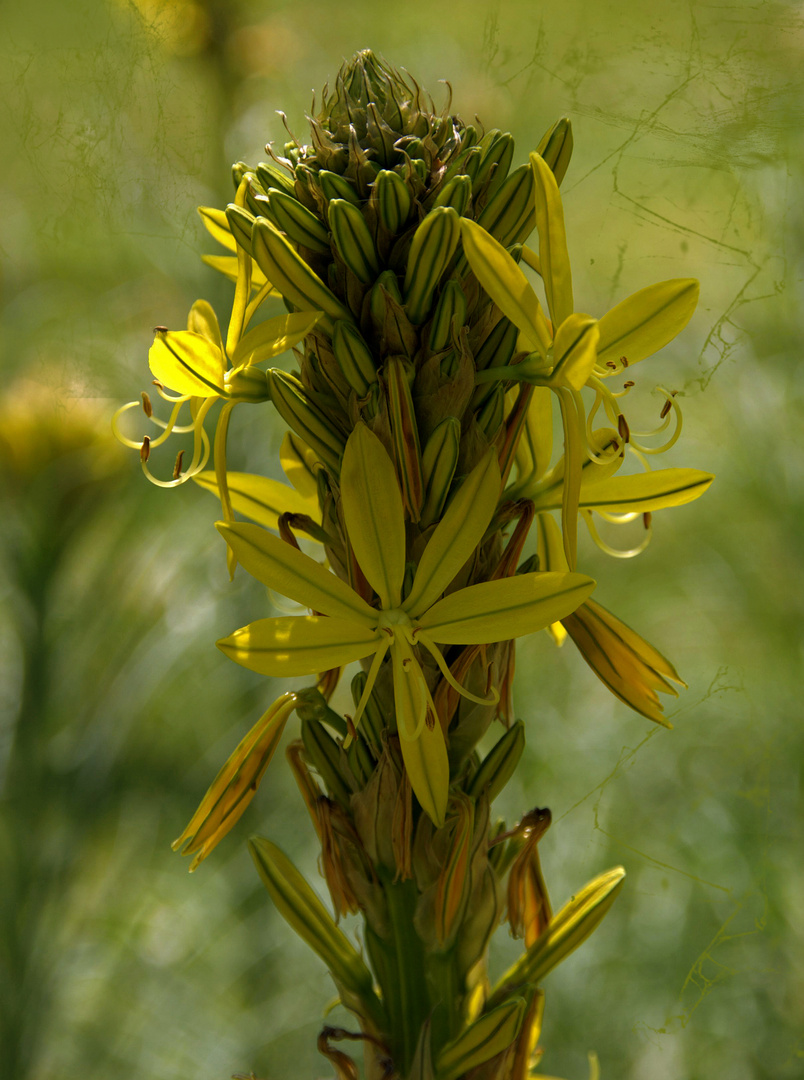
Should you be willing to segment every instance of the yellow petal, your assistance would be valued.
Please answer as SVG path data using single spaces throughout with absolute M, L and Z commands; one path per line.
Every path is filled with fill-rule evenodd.
M 444 824 L 449 790 L 449 764 L 443 732 L 429 696 L 423 674 L 417 661 L 411 656 L 406 667 L 405 662 L 407 658 L 396 641 L 392 650 L 395 706 L 402 756 L 412 789 L 423 810 L 438 828 Z
M 432 605 L 454 578 L 480 542 L 492 518 L 500 496 L 501 478 L 495 449 L 491 448 L 461 485 L 434 531 L 423 553 L 409 594 L 402 606 L 414 618 Z
M 557 182 L 552 171 L 540 155 L 532 153 L 530 157 L 535 179 L 536 221 L 539 237 L 539 253 L 540 267 L 553 326 L 559 326 L 574 311 L 571 273 L 564 222 L 563 208 Z
M 202 334 L 188 331 L 158 331 L 149 352 L 149 366 L 154 377 L 167 387 L 180 394 L 203 398 L 227 396 L 223 378 L 225 372 L 223 352 Z
M 417 622 L 433 641 L 443 644 L 483 644 L 507 640 L 537 631 L 571 613 L 589 596 L 596 584 L 593 580 L 581 574 L 545 573 L 517 574 L 509 578 L 480 583 L 455 592 L 437 603 Z
M 225 212 L 219 209 L 211 207 L 198 207 L 198 212 L 204 225 L 211 236 L 228 250 L 236 253 L 237 247 L 236 242 L 231 232 Z
M 321 317 L 321 312 L 300 312 L 273 317 L 267 320 L 244 335 L 234 350 L 231 357 L 233 365 L 238 365 L 243 363 L 256 364 L 285 352 L 303 339 L 310 332 Z
M 260 525 L 274 530 L 278 530 L 278 517 L 284 513 L 305 514 L 319 521 L 320 515 L 317 499 L 311 499 L 302 495 L 294 488 L 275 480 L 259 475 L 237 472 L 227 472 L 228 490 L 233 509 Z M 220 491 L 214 471 L 204 471 L 193 476 L 193 480 L 200 486 L 220 498 Z
M 269 587 L 298 603 L 329 616 L 357 622 L 364 626 L 373 628 L 377 624 L 378 612 L 370 607 L 357 593 L 323 566 L 291 545 L 256 525 L 219 522 L 215 525 L 246 571 Z
M 218 320 L 215 311 L 207 301 L 200 299 L 193 304 L 188 317 L 188 331 L 200 334 L 205 337 L 220 350 L 224 349 Z
M 656 352 L 669 342 L 687 325 L 697 305 L 700 287 L 696 279 L 672 279 L 639 290 L 618 304 L 599 320 L 600 337 L 598 347 L 598 364 L 614 363 L 618 365 L 624 355 L 631 366 Z
M 623 476 L 614 476 L 598 480 L 592 472 L 590 482 L 582 484 L 579 505 L 584 508 L 603 509 L 611 513 L 647 512 L 686 504 L 700 497 L 712 483 L 714 476 L 696 469 L 675 468 Z M 550 509 L 560 505 L 556 488 L 552 487 L 533 497 L 538 510 Z
M 461 227 L 464 252 L 473 272 L 484 289 L 501 311 L 522 333 L 529 349 L 534 350 L 545 356 L 550 344 L 551 336 L 536 294 L 522 271 L 505 249 L 477 223 L 461 218 Z
M 238 281 L 239 271 L 238 256 L 222 256 L 202 255 L 201 258 L 204 263 L 234 282 Z M 252 270 L 251 285 L 252 291 L 263 288 L 267 283 L 262 271 L 252 259 Z M 280 295 L 277 290 L 272 288 L 267 295 L 278 297 Z
M 350 620 L 318 616 L 293 616 L 257 620 L 215 643 L 230 659 L 251 670 L 267 676 L 288 677 L 311 674 L 343 666 L 373 653 L 382 642 L 380 633 Z
M 560 325 L 555 337 L 554 346 L 555 366 L 550 380 L 562 385 L 567 385 L 576 390 L 582 390 L 593 371 L 597 360 L 597 347 L 599 332 L 596 320 L 590 316 L 581 314 L 572 314 Z
M 362 572 L 379 596 L 384 609 L 399 607 L 405 567 L 405 531 L 402 498 L 393 463 L 380 440 L 360 421 L 348 439 L 344 453 L 341 474 L 341 492 L 344 515 L 350 542 Z

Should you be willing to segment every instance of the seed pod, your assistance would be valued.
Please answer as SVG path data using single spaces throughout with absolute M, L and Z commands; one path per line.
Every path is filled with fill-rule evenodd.
M 513 774 L 523 752 L 525 744 L 524 723 L 517 719 L 498 741 L 485 758 L 470 782 L 466 790 L 469 797 L 476 800 L 485 789 L 490 804 L 497 797 Z
M 430 310 L 433 294 L 457 247 L 460 234 L 459 215 L 450 207 L 439 207 L 430 212 L 423 220 L 415 232 L 409 253 L 404 288 L 406 310 L 412 324 L 418 325 L 424 322 Z
M 465 323 L 467 310 L 465 293 L 458 282 L 450 279 L 445 285 L 441 293 L 431 325 L 429 339 L 429 347 L 432 352 L 439 352 L 449 346 L 453 333 L 458 333 Z
M 318 218 L 295 198 L 281 191 L 273 190 L 259 200 L 266 206 L 265 216 L 294 242 L 313 251 L 324 253 L 330 253 L 329 233 Z
M 458 460 L 461 434 L 461 423 L 456 417 L 448 417 L 437 426 L 428 440 L 422 456 L 422 468 L 425 493 L 420 520 L 421 527 L 425 528 L 439 519 L 448 497 Z
M 545 133 L 536 151 L 545 161 L 552 171 L 559 187 L 565 175 L 571 158 L 573 147 L 573 140 L 571 122 L 568 118 L 561 118 Z
M 412 203 L 409 189 L 402 178 L 395 172 L 387 170 L 382 170 L 378 173 L 374 188 L 380 220 L 389 232 L 394 235 L 400 232 L 409 217 Z
M 340 770 L 341 756 L 341 748 L 327 732 L 321 724 L 313 720 L 303 720 L 301 724 L 301 733 L 307 758 L 319 773 L 331 795 L 346 808 L 349 804 L 349 799 L 352 793 Z
M 454 177 L 442 186 L 434 203 L 434 207 L 452 207 L 460 215 L 465 214 L 469 206 L 472 195 L 472 179 L 464 174 Z
M 365 396 L 372 382 L 377 381 L 377 375 L 372 354 L 365 340 L 353 324 L 340 320 L 334 324 L 332 343 L 336 358 L 346 380 L 359 397 Z
M 329 223 L 335 246 L 346 265 L 364 285 L 372 282 L 378 273 L 379 267 L 376 249 L 364 217 L 360 210 L 352 203 L 346 200 L 336 199 L 329 203 Z
M 265 219 L 257 219 L 253 231 L 253 255 L 266 277 L 288 301 L 301 310 L 320 310 L 325 312 L 318 327 L 331 334 L 333 321 L 340 319 L 354 322 L 350 312 L 334 295 L 275 227 Z M 230 224 L 234 223 L 230 216 Z

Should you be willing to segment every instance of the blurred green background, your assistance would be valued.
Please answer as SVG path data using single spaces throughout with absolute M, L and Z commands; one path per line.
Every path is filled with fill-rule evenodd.
M 547 982 L 544 1070 L 570 1080 L 587 1076 L 586 1051 L 599 1053 L 604 1077 L 638 1080 L 793 1078 L 804 1076 L 801 629 L 802 418 L 801 307 L 804 22 L 799 5 L 784 3 L 496 2 L 432 3 L 170 0 L 39 0 L 0 8 L 0 242 L 3 300 L 0 466 L 4 508 L 0 530 L 0 1074 L 18 1080 L 223 1078 L 238 1070 L 274 1080 L 327 1075 L 314 1041 L 333 991 L 315 959 L 279 919 L 259 886 L 243 840 L 263 830 L 315 875 L 314 837 L 286 768 L 278 760 L 246 818 L 192 879 L 170 848 L 223 759 L 278 691 L 218 655 L 212 642 L 265 609 L 260 587 L 242 575 L 229 585 L 211 498 L 191 485 L 169 493 L 153 488 L 107 434 L 110 412 L 148 385 L 146 358 L 154 324 L 182 327 L 191 302 L 203 295 L 224 312 L 229 288 L 197 258 L 212 249 L 194 209 L 230 199 L 230 162 L 261 160 L 266 140 L 285 141 L 278 108 L 299 133 L 312 95 L 356 48 L 372 47 L 439 95 L 451 80 L 456 112 L 514 132 L 520 163 L 557 116 L 571 116 L 577 149 L 563 189 L 579 306 L 597 314 L 641 285 L 677 275 L 702 279 L 702 303 L 688 331 L 637 374 L 647 417 L 659 409 L 655 381 L 681 391 L 686 430 L 670 461 L 716 472 L 717 483 L 700 503 L 655 516 L 653 543 L 637 561 L 608 560 L 586 542 L 582 567 L 599 579 L 598 598 L 665 651 L 691 686 L 670 711 L 676 730 L 662 732 L 609 697 L 570 646 L 557 652 L 545 634 L 520 645 L 516 708 L 530 726 L 527 756 L 499 808 L 511 820 L 534 805 L 550 805 L 555 823 L 539 849 L 556 904 L 594 874 L 621 861 L 630 876 L 603 928 Z M 236 413 L 231 460 L 237 467 L 272 468 L 281 434 L 269 409 Z M 519 949 L 502 929 L 491 960 L 496 971 Z

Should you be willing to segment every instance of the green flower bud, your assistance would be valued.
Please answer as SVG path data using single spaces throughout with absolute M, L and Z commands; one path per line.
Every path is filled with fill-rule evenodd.
M 380 220 L 389 232 L 394 235 L 400 232 L 409 218 L 412 202 L 410 192 L 403 179 L 395 171 L 383 170 L 378 173 L 374 188 Z
M 281 191 L 273 190 L 258 200 L 265 207 L 264 215 L 293 241 L 301 246 L 320 253 L 330 253 L 329 232 L 314 214 L 303 206 L 296 198 Z
M 288 196 L 295 197 L 296 193 L 294 182 L 285 170 L 272 163 L 263 162 L 256 166 L 256 176 L 264 191 L 277 190 L 284 192 Z
M 559 187 L 565 175 L 571 158 L 573 147 L 573 139 L 570 119 L 561 117 L 544 135 L 536 151 L 545 161 L 551 169 Z
M 344 778 L 341 768 L 341 748 L 320 723 L 314 720 L 304 719 L 301 724 L 301 733 L 306 755 L 311 765 L 317 770 L 330 794 L 347 809 L 352 791 Z
M 230 230 L 238 246 L 252 255 L 252 237 L 255 218 L 249 211 L 230 202 L 226 208 L 226 216 Z
M 434 292 L 443 274 L 455 253 L 460 235 L 459 215 L 450 207 L 439 207 L 430 212 L 423 220 L 415 232 L 408 257 L 404 289 L 406 310 L 412 324 L 418 325 L 424 322 L 430 310 Z
M 335 356 L 346 380 L 359 397 L 364 397 L 372 383 L 376 381 L 377 375 L 372 354 L 365 340 L 353 324 L 340 320 L 334 324 L 332 343 Z
M 439 299 L 430 329 L 429 347 L 432 352 L 439 352 L 446 348 L 450 345 L 454 333 L 456 336 L 465 323 L 467 310 L 465 293 L 458 282 L 450 279 L 445 285 Z
M 354 187 L 349 180 L 337 173 L 322 169 L 318 174 L 318 178 L 322 193 L 328 202 L 337 199 L 343 199 L 356 206 L 360 206 L 360 199 Z
M 515 770 L 524 749 L 525 742 L 524 723 L 518 719 L 498 741 L 483 761 L 467 787 L 466 792 L 470 798 L 475 799 L 485 790 L 490 804 L 505 786 Z
M 467 212 L 472 196 L 472 181 L 470 177 L 465 175 L 460 175 L 454 177 L 442 186 L 434 203 L 434 207 L 451 207 L 461 216 Z
M 352 203 L 346 200 L 336 199 L 329 203 L 329 223 L 335 245 L 344 263 L 363 284 L 368 284 L 373 281 L 379 269 L 377 253 L 371 234 L 361 211 Z
M 456 417 L 448 417 L 437 426 L 428 440 L 422 456 L 422 468 L 425 487 L 425 495 L 420 520 L 421 527 L 425 528 L 439 519 L 448 497 L 458 460 L 461 434 L 461 423 Z
M 326 466 L 337 475 L 346 440 L 333 425 L 330 417 L 314 404 L 297 378 L 278 369 L 272 369 L 267 372 L 268 386 L 273 404 L 291 429 L 312 449 Z
M 515 242 L 524 242 L 535 227 L 535 185 L 533 171 L 530 165 L 522 165 L 512 172 L 496 190 L 477 219 L 479 224 L 505 247 Z

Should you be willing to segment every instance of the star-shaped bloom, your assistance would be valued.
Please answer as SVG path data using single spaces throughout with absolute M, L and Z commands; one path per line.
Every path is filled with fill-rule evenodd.
M 509 252 L 476 222 L 461 219 L 463 248 L 474 275 L 501 311 L 519 329 L 519 349 L 528 355 L 519 363 L 478 372 L 476 381 L 511 380 L 532 384 L 542 396 L 537 407 L 544 413 L 545 390 L 556 394 L 560 406 L 564 439 L 564 459 L 559 463 L 563 535 L 568 564 L 574 569 L 576 563 L 578 507 L 584 467 L 591 463 L 617 466 L 622 460 L 622 446 L 631 436 L 613 395 L 602 381 L 649 356 L 670 342 L 687 324 L 697 305 L 699 286 L 695 279 L 674 279 L 646 287 L 621 302 L 600 319 L 575 311 L 562 203 L 554 174 L 538 154 L 530 155 L 535 181 L 539 254 L 522 254 L 542 277 L 551 321 L 547 321 L 536 293 Z M 606 453 L 590 430 L 580 392 L 586 385 L 596 390 L 613 424 L 617 454 Z M 673 484 L 690 491 L 690 479 L 699 495 L 712 479 L 700 473 L 694 477 L 662 476 L 658 486 Z M 526 481 L 518 485 L 517 496 L 534 498 L 541 489 Z M 672 395 L 666 394 L 671 407 L 679 414 Z M 657 453 L 657 448 L 639 448 L 642 453 Z M 600 429 L 607 444 L 610 429 Z M 694 470 L 667 470 L 692 474 Z M 678 431 L 662 450 L 675 441 Z
M 496 455 L 491 449 L 460 486 L 432 534 L 417 567 L 410 590 L 403 596 L 406 556 L 403 501 L 394 466 L 381 441 L 362 423 L 358 423 L 346 444 L 341 471 L 341 499 L 347 535 L 359 567 L 379 599 L 376 608 L 320 563 L 255 524 L 222 523 L 218 525 L 238 562 L 258 580 L 318 614 L 260 619 L 217 643 L 234 661 L 265 675 L 283 677 L 306 675 L 372 657 L 365 688 L 354 719 L 358 723 L 385 657 L 391 655 L 396 721 L 405 766 L 419 803 L 438 827 L 444 823 L 449 785 L 446 739 L 418 655 L 422 647 L 432 655 L 443 675 L 462 695 L 481 701 L 456 683 L 438 646 L 488 644 L 532 633 L 572 613 L 595 588 L 592 579 L 575 573 L 537 572 L 474 584 L 443 595 L 484 537 L 500 498 L 501 478 Z

